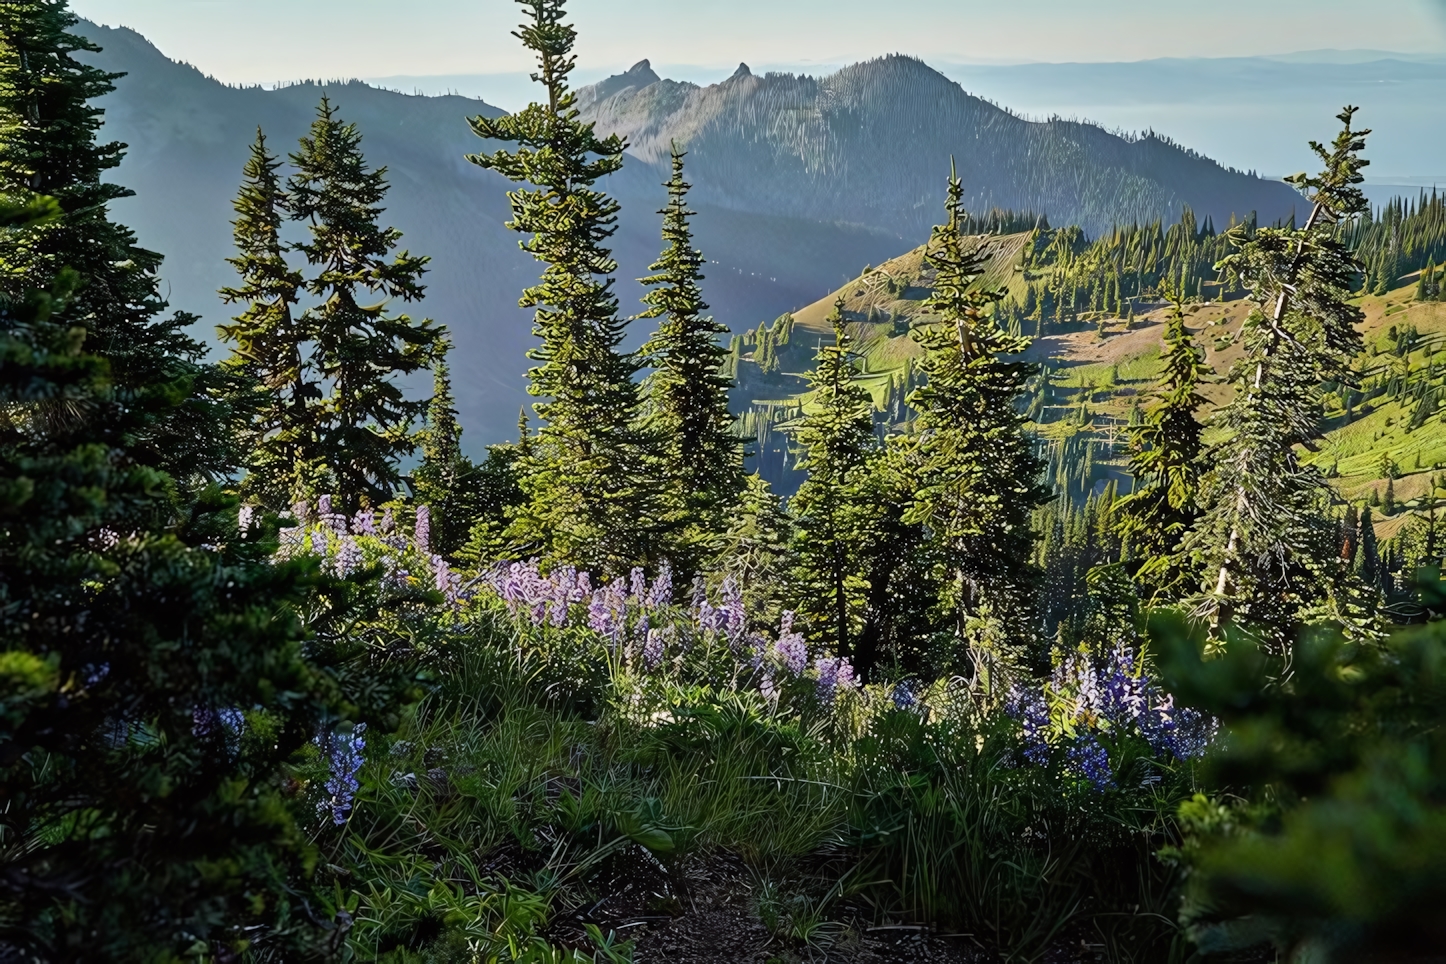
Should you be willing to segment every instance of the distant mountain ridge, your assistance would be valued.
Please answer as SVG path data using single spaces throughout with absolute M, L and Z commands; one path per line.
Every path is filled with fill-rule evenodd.
M 1234 171 L 1152 133 L 1131 139 L 1090 124 L 1061 120 L 1031 122 L 964 91 L 959 85 L 915 58 L 893 55 L 850 66 L 822 78 L 788 74 L 755 75 L 744 65 L 728 80 L 705 87 L 659 78 L 647 61 L 578 92 L 578 108 L 604 132 L 626 135 L 631 155 L 659 166 L 674 142 L 690 151 L 690 175 L 698 200 L 733 209 L 858 224 L 921 240 L 936 219 L 941 186 L 952 160 L 965 184 L 967 207 L 978 212 L 994 208 L 1039 212 L 1056 224 L 1078 224 L 1094 235 L 1116 223 L 1176 218 L 1185 205 L 1222 223 L 1255 212 L 1265 222 L 1288 218 L 1301 199 L 1289 186 Z
M 1039 143 L 955 124 L 966 108 L 1004 132 L 1037 129 L 963 92 L 924 66 L 897 57 L 821 79 L 758 77 L 741 70 L 730 82 L 706 88 L 663 81 L 646 66 L 578 91 L 582 105 L 625 125 L 637 144 L 622 171 L 601 185 L 621 201 L 623 212 L 612 243 L 619 262 L 616 288 L 624 314 L 641 311 L 639 279 L 660 249 L 658 210 L 665 200 L 661 164 L 671 137 L 688 141 L 698 244 L 709 260 L 703 291 L 716 316 L 739 333 L 811 302 L 859 273 L 923 242 L 940 214 L 951 152 L 972 188 L 1008 178 L 994 169 L 1034 164 L 1009 152 L 1067 142 L 1078 166 L 1063 173 L 1096 193 L 1097 227 L 1112 220 L 1110 191 L 1118 190 L 1119 210 L 1168 218 L 1176 198 L 1192 197 L 1181 183 L 1164 190 L 1146 176 L 1124 175 L 1118 164 L 1097 175 L 1112 151 L 1137 157 L 1140 146 L 1084 125 L 1061 126 Z M 222 304 L 215 290 L 232 282 L 231 205 L 257 125 L 264 126 L 274 150 L 285 155 L 308 128 L 321 94 L 330 96 L 345 120 L 359 123 L 370 163 L 389 168 L 388 220 L 404 232 L 404 247 L 433 258 L 425 302 L 408 310 L 449 326 L 456 343 L 453 372 L 469 450 L 511 437 L 525 393 L 526 351 L 534 345 L 529 313 L 518 309 L 517 298 L 539 269 L 506 228 L 508 182 L 465 161 L 466 152 L 492 149 L 469 132 L 467 116 L 503 113 L 475 98 L 412 96 L 357 83 L 301 84 L 274 90 L 230 87 L 168 58 L 135 31 L 83 23 L 78 29 L 106 49 L 92 58 L 99 67 L 128 74 L 105 100 L 105 137 L 129 143 L 128 157 L 114 178 L 138 193 L 116 205 L 116 216 L 137 229 L 141 242 L 167 256 L 161 273 L 174 307 L 198 313 L 205 336 L 236 309 Z M 898 112 L 914 125 L 919 157 L 901 159 L 899 143 L 864 152 L 858 139 L 886 118 L 892 90 L 903 100 Z M 758 123 L 779 102 L 801 107 L 809 120 L 770 131 Z M 1270 209 L 1251 194 L 1262 183 L 1230 174 L 1221 184 L 1242 189 L 1232 207 Z M 1168 147 L 1158 153 L 1181 171 L 1210 176 L 1210 163 Z M 1043 191 L 1036 204 L 1057 224 L 1069 214 Z M 651 325 L 639 321 L 629 333 L 629 345 L 640 345 Z M 917 96 L 921 81 L 939 100 L 937 113 Z M 938 132 L 940 116 L 958 129 L 947 136 Z M 1016 203 L 996 190 L 987 203 Z

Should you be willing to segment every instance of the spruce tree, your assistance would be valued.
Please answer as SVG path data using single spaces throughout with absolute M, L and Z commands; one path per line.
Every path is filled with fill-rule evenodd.
M 455 555 L 466 541 L 476 520 L 481 489 L 478 467 L 463 454 L 461 447 L 462 429 L 458 420 L 447 359 L 451 344 L 444 338 L 433 366 L 434 380 L 433 394 L 428 406 L 425 428 L 421 434 L 422 461 L 411 478 L 416 501 L 430 508 L 432 543 L 436 551 L 445 556 Z
M 1201 468 L 1202 426 L 1194 414 L 1208 401 L 1198 391 L 1210 374 L 1203 351 L 1196 345 L 1184 323 L 1183 294 L 1173 289 L 1165 293 L 1173 308 L 1164 335 L 1163 370 L 1154 389 L 1151 405 L 1130 433 L 1130 467 L 1135 489 L 1119 503 L 1119 529 L 1138 563 L 1136 578 L 1159 592 L 1169 592 L 1185 574 L 1176 555 L 1180 540 L 1192 526 L 1198 514 L 1196 504 Z
M 647 475 L 655 457 L 637 431 L 639 361 L 621 348 L 626 322 L 620 318 L 611 275 L 618 267 L 605 243 L 616 229 L 617 203 L 592 185 L 622 168 L 625 143 L 618 137 L 597 138 L 592 125 L 581 120 L 567 80 L 575 64 L 573 27 L 565 22 L 564 0 L 518 0 L 530 16 L 516 34 L 537 59 L 538 72 L 532 76 L 546 87 L 547 101 L 510 116 L 469 120 L 478 137 L 517 145 L 517 150 L 467 156 L 472 163 L 532 186 L 511 192 L 511 229 L 529 235 L 520 246 L 546 265 L 540 283 L 524 291 L 519 305 L 536 309 L 534 331 L 542 343 L 528 354 L 538 364 L 529 371 L 529 392 L 540 399 L 534 409 L 542 422 L 519 472 L 526 499 L 507 530 L 516 550 L 582 566 L 607 576 L 620 573 L 653 555 L 656 485 Z
M 672 155 L 672 176 L 666 184 L 670 202 L 662 211 L 665 248 L 642 283 L 651 289 L 643 299 L 649 308 L 642 317 L 663 319 L 642 352 L 654 369 L 643 388 L 644 427 L 657 441 L 662 459 L 658 474 L 666 480 L 663 514 L 675 570 L 688 577 L 698 568 L 738 503 L 744 479 L 741 440 L 734 434 L 727 396 L 733 382 L 726 373 L 730 351 L 720 339 L 729 329 L 708 316 L 699 285 L 704 257 L 693 245 L 686 196 L 690 186 L 684 179 L 684 154 L 675 148 Z
M 431 366 L 443 333 L 428 320 L 416 321 L 388 310 L 388 300 L 420 301 L 425 291 L 421 281 L 428 260 L 403 250 L 387 261 L 401 239 L 400 231 L 378 225 L 388 187 L 385 168 L 369 170 L 361 150 L 361 135 L 355 125 L 342 122 L 327 97 L 323 96 L 310 132 L 291 159 L 296 171 L 288 183 L 293 218 L 308 223 L 309 239 L 295 245 L 316 273 L 305 282 L 305 290 L 320 302 L 304 312 L 296 327 L 312 346 L 309 364 L 314 378 L 330 387 L 328 395 L 312 404 L 310 436 L 314 449 L 304 453 L 296 472 L 303 478 L 322 478 L 345 510 L 353 510 L 364 500 L 377 505 L 393 498 L 401 483 L 398 462 L 417 449 L 413 424 L 425 415 L 427 401 L 407 399 L 395 379 Z
M 222 341 L 234 345 L 225 365 L 250 382 L 249 398 L 250 418 L 245 433 L 247 454 L 244 488 L 248 496 L 275 508 L 289 506 L 296 498 L 315 488 L 318 479 L 297 476 L 315 450 L 310 413 L 323 394 L 303 356 L 303 339 L 294 311 L 303 277 L 287 263 L 280 231 L 290 216 L 279 170 L 280 160 L 267 150 L 265 135 L 259 129 L 243 174 L 244 180 L 234 204 L 237 216 L 233 224 L 237 255 L 229 260 L 241 277 L 240 285 L 220 291 L 226 303 L 245 303 L 246 309 L 229 324 L 217 327 Z
M 1365 132 L 1351 129 L 1355 108 L 1347 107 L 1339 117 L 1344 127 L 1330 147 L 1311 142 L 1325 169 L 1319 176 L 1298 175 L 1288 180 L 1312 201 L 1312 211 L 1303 228 L 1260 229 L 1251 236 L 1237 229 L 1230 238 L 1238 249 L 1217 266 L 1247 289 L 1256 306 L 1244 324 L 1245 357 L 1231 369 L 1235 397 L 1216 417 L 1223 437 L 1205 452 L 1200 496 L 1201 514 L 1184 547 L 1203 575 L 1205 592 L 1196 609 L 1218 630 L 1233 622 L 1259 632 L 1263 644 L 1273 648 L 1287 646 L 1301 620 L 1319 614 L 1350 621 L 1349 587 L 1342 580 L 1328 519 L 1329 489 L 1316 468 L 1300 463 L 1296 449 L 1318 433 L 1320 385 L 1326 381 L 1350 384 L 1350 362 L 1361 350 L 1360 309 L 1351 303 L 1351 283 L 1361 266 L 1337 236 L 1337 224 L 1367 209 L 1360 189 Z
M 128 403 L 127 413 L 147 416 L 130 424 L 132 457 L 166 471 L 188 487 L 213 480 L 234 470 L 240 454 L 225 428 L 232 414 L 221 400 L 230 385 L 217 368 L 200 363 L 206 347 L 186 333 L 196 317 L 183 313 L 160 317 L 167 306 L 158 289 L 161 255 L 138 247 L 133 232 L 110 219 L 109 205 L 134 193 L 102 178 L 121 163 L 125 144 L 97 142 L 104 110 L 91 102 L 111 92 L 119 76 L 83 63 L 78 56 L 100 52 L 97 46 L 69 31 L 79 22 L 63 0 L 17 0 L 0 5 L 0 197 L 23 200 L 37 193 L 55 198 L 62 216 L 8 231 L 0 241 L 0 293 L 19 299 L 27 290 L 47 290 L 67 268 L 78 272 L 82 286 L 69 298 L 68 319 L 86 330 L 86 351 L 105 360 L 113 387 Z M 173 404 L 178 393 L 185 403 Z
M 950 176 L 946 208 L 948 221 L 934 230 L 925 257 L 937 273 L 929 306 L 932 320 L 916 328 L 914 336 L 925 352 L 921 366 L 928 381 L 909 398 L 917 413 L 918 487 L 906 520 L 926 528 L 942 591 L 941 602 L 959 640 L 969 645 L 975 668 L 982 677 L 995 639 L 1022 640 L 1030 628 L 1035 570 L 1030 561 L 1034 546 L 1031 515 L 1047 496 L 1039 480 L 1044 466 L 1031 447 L 1024 416 L 1016 407 L 1034 367 L 1007 357 L 1025 351 L 1030 340 L 1003 332 L 988 311 L 1003 295 L 975 288 L 990 254 L 984 246 L 972 246 L 962 230 L 967 218 L 960 179 Z
M 861 486 L 879 449 L 873 429 L 872 398 L 859 382 L 860 372 L 852 356 L 840 298 L 829 318 L 835 334 L 833 343 L 820 345 L 795 440 L 805 452 L 798 466 L 809 474 L 789 504 L 795 520 L 794 550 L 799 562 L 794 588 L 800 617 L 815 638 L 829 642 L 838 656 L 853 657 L 853 645 L 862 623 L 867 597 L 866 569 L 871 509 L 861 495 Z

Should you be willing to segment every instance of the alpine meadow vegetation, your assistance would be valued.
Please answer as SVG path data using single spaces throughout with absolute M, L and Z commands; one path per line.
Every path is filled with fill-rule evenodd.
M 100 142 L 105 96 L 120 78 L 91 67 L 65 0 L 14 0 L 0 10 L 0 961 L 622 964 L 635 961 L 1406 962 L 1440 955 L 1446 877 L 1445 609 L 1434 514 L 1387 455 L 1384 494 L 1345 491 L 1315 450 L 1328 421 L 1386 393 L 1411 400 L 1410 431 L 1438 431 L 1434 395 L 1411 378 L 1420 335 L 1404 325 L 1368 346 L 1362 302 L 1416 260 L 1413 305 L 1439 299 L 1441 201 L 1373 215 L 1360 192 L 1366 135 L 1347 106 L 1336 138 L 1314 146 L 1323 173 L 1289 178 L 1313 211 L 1303 224 L 1136 225 L 1097 238 L 1009 212 L 970 213 L 956 171 L 939 171 L 940 216 L 909 278 L 869 270 L 812 320 L 788 314 L 745 335 L 709 312 L 704 204 L 690 208 L 687 144 L 670 151 L 658 254 L 632 314 L 615 291 L 618 202 L 605 191 L 628 146 L 583 120 L 571 83 L 576 35 L 563 0 L 518 0 L 541 99 L 516 114 L 468 121 L 488 149 L 465 160 L 510 182 L 508 223 L 541 273 L 518 297 L 534 318 L 529 393 L 514 442 L 464 447 L 465 367 L 450 338 L 468 318 L 413 319 L 429 264 L 386 219 L 387 171 L 367 161 L 362 130 L 328 94 L 290 154 L 260 130 L 238 169 L 224 358 L 214 363 L 161 296 L 160 259 L 111 215 L 123 145 Z M 1160 322 L 1147 375 L 1109 358 L 1062 403 L 1039 337 L 1106 338 L 1105 312 L 1137 335 L 1135 307 Z M 1087 435 L 1103 384 L 1132 382 L 1121 456 L 1101 476 Z M 766 420 L 739 409 L 744 364 L 805 386 Z M 1206 289 L 1244 307 L 1239 336 L 1198 327 Z M 853 289 L 922 294 L 917 315 L 856 311 Z M 797 477 L 773 472 L 764 447 L 781 444 Z M 881 344 L 905 360 L 900 374 L 876 369 Z M 1216 373 L 1207 347 L 1226 342 L 1233 364 Z

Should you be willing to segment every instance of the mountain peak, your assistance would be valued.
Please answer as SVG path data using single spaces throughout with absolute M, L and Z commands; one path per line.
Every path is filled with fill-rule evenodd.
M 740 63 L 739 67 L 729 79 L 737 79 L 743 77 L 748 77 L 752 76 L 750 69 L 746 63 Z
M 600 103 L 615 95 L 630 89 L 639 91 L 658 83 L 662 80 L 651 68 L 650 60 L 644 58 L 623 73 L 611 76 L 593 85 L 583 87 L 578 90 L 578 106 L 584 110 L 591 105 Z

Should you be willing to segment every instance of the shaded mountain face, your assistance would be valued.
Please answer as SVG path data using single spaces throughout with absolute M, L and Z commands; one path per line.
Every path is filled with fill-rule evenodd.
M 976 191 L 977 205 L 1034 206 L 1059 224 L 1073 209 L 1051 197 L 1093 196 L 1100 226 L 1136 210 L 1157 218 L 1214 176 L 1234 201 L 1201 211 L 1274 210 L 1250 192 L 1291 192 L 1235 175 L 1159 142 L 1132 143 L 1081 125 L 1029 125 L 968 95 L 916 62 L 894 57 L 823 79 L 756 77 L 743 68 L 726 83 L 703 89 L 660 79 L 647 63 L 578 93 L 582 107 L 635 138 L 629 163 L 603 185 L 624 207 L 613 243 L 619 263 L 617 291 L 624 312 L 642 311 L 640 279 L 658 251 L 667 146 L 674 137 L 690 146 L 698 244 L 709 260 L 704 292 L 718 318 L 740 332 L 812 302 L 874 265 L 920 244 L 940 214 L 951 152 L 969 184 L 1012 183 L 1025 168 L 1046 188 L 1059 169 L 1062 182 L 1037 198 Z M 513 436 L 519 407 L 526 403 L 526 352 L 537 343 L 517 297 L 538 275 L 538 266 L 516 246 L 520 236 L 506 229 L 508 182 L 465 161 L 465 153 L 497 149 L 472 135 L 465 118 L 502 112 L 472 98 L 410 96 L 357 83 L 301 84 L 276 90 L 227 87 L 189 66 L 172 62 L 134 31 L 83 24 L 79 30 L 105 48 L 91 59 L 105 69 L 127 73 L 101 105 L 107 110 L 105 136 L 129 144 L 129 154 L 114 178 L 138 194 L 116 204 L 116 217 L 137 229 L 142 244 L 167 255 L 162 274 L 174 308 L 198 313 L 205 337 L 238 309 L 222 304 L 215 290 L 232 282 L 231 204 L 258 124 L 279 154 L 294 151 L 324 92 L 362 131 L 368 161 L 387 168 L 391 186 L 385 218 L 404 232 L 403 246 L 432 258 L 426 301 L 410 310 L 449 326 L 456 344 L 453 372 L 469 452 Z M 1048 163 L 1031 159 L 1055 141 L 1004 140 L 1003 131 L 1072 130 L 1072 149 L 1054 148 Z M 1158 168 L 1183 170 L 1172 195 L 1147 175 L 1153 150 Z M 1109 152 L 1087 146 L 1095 141 L 1132 160 L 1141 173 L 1103 165 Z M 647 338 L 652 322 L 638 322 L 628 337 L 634 347 Z M 919 98 L 915 74 L 936 93 Z
M 1185 204 L 1221 223 L 1255 211 L 1264 223 L 1289 217 L 1299 197 L 1287 186 L 1236 172 L 1152 135 L 1130 140 L 1092 125 L 1066 121 L 1030 122 L 965 92 L 959 85 L 916 59 L 896 55 L 852 66 L 824 78 L 778 74 L 756 77 L 744 65 L 726 82 L 705 87 L 659 79 L 647 63 L 579 92 L 579 108 L 604 131 L 626 135 L 633 155 L 659 165 L 675 142 L 687 149 L 697 200 L 741 211 L 766 211 L 794 217 L 861 224 L 921 241 L 935 220 L 944 181 L 953 160 L 965 185 L 967 207 L 978 212 L 994 207 L 1042 213 L 1054 224 L 1078 224 L 1094 235 L 1115 223 L 1175 218 Z

